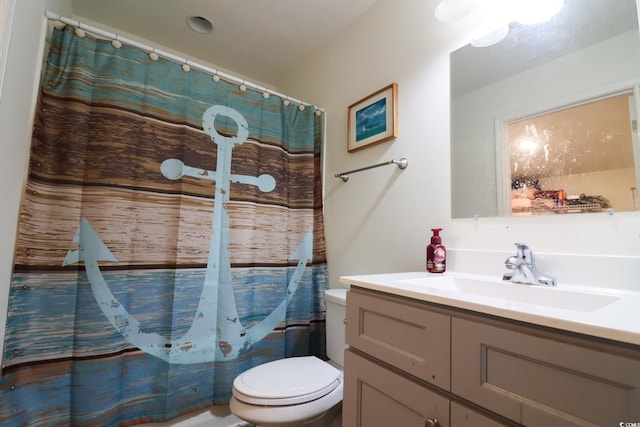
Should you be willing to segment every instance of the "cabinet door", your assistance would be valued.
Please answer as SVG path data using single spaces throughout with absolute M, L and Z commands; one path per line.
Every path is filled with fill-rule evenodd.
M 508 427 L 512 425 L 501 423 L 472 410 L 469 408 L 457 402 L 453 401 L 451 403 L 451 415 L 450 422 L 452 427 Z
M 347 294 L 347 316 L 346 339 L 348 345 L 392 365 L 397 368 L 446 390 L 450 390 L 450 316 L 429 311 L 423 307 L 411 302 L 364 291 L 352 287 L 351 291 Z
M 343 425 L 351 427 L 423 427 L 427 425 L 434 425 L 441 427 L 449 427 L 449 400 L 409 379 L 356 354 L 349 349 L 345 353 L 345 377 L 343 407 Z M 433 423 L 429 424 L 430 419 Z
M 457 318 L 452 318 L 452 392 L 481 406 L 527 426 L 616 426 L 623 422 L 638 422 L 640 418 L 640 358 L 624 357 L 513 330 Z

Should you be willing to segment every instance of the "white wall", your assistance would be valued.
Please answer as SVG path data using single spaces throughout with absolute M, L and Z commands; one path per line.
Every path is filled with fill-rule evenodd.
M 314 54 L 283 82 L 280 90 L 327 109 L 327 124 L 325 157 L 325 220 L 331 287 L 340 287 L 338 277 L 344 275 L 420 270 L 425 269 L 425 247 L 432 227 L 443 227 L 443 243 L 450 248 L 489 251 L 512 251 L 514 241 L 527 242 L 538 253 L 640 255 L 640 213 L 596 214 L 546 217 L 451 219 L 449 131 L 449 53 L 469 42 L 473 23 L 445 24 L 435 20 L 433 12 L 438 0 L 383 0 L 323 50 Z M 393 81 L 399 84 L 399 136 L 396 140 L 353 153 L 346 152 L 347 106 Z M 409 166 L 404 172 L 389 166 L 352 175 L 348 184 L 332 176 L 336 173 L 403 156 L 409 160 Z
M 2 87 L 4 79 L 4 72 L 6 68 L 6 65 L 10 35 L 12 20 L 15 7 L 15 0 L 0 0 L 0 97 L 2 92 Z

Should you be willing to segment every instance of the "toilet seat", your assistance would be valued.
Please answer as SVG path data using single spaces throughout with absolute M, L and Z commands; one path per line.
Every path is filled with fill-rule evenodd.
M 233 396 L 238 400 L 249 404 L 267 406 L 282 406 L 299 404 L 309 402 L 320 398 L 328 394 L 340 385 L 341 371 L 313 356 L 306 356 L 283 359 L 263 364 L 250 369 L 236 377 L 233 383 Z

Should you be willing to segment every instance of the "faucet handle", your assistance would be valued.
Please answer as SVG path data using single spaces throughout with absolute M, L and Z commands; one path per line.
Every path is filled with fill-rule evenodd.
M 517 255 L 516 255 L 519 260 L 522 260 L 528 264 L 535 264 L 535 258 L 532 251 L 529 246 L 523 243 L 515 243 Z

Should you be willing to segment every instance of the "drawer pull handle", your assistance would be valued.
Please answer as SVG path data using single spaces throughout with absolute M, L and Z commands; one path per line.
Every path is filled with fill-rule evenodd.
M 440 427 L 440 424 L 438 420 L 437 419 L 433 419 L 429 418 L 425 420 L 425 427 Z

